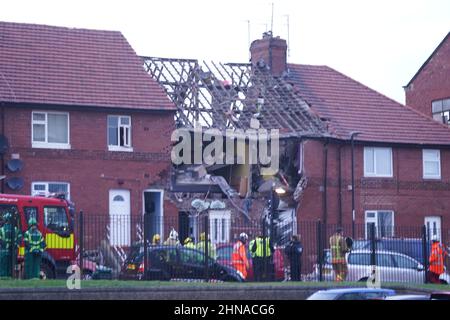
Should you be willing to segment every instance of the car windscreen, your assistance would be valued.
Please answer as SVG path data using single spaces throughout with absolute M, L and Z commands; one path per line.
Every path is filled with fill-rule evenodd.
M 44 223 L 47 228 L 52 231 L 62 236 L 68 236 L 70 232 L 69 229 L 69 224 L 66 211 L 64 207 L 52 206 L 45 206 L 44 209 Z
M 367 265 L 365 266 L 371 265 L 371 258 L 369 253 L 350 253 L 349 257 L 348 258 L 348 262 L 349 264 L 360 265 Z
M 5 215 L 9 214 L 10 217 L 14 217 L 14 220 L 16 225 L 19 230 L 21 230 L 21 222 L 19 218 L 18 209 L 16 205 L 4 204 L 0 204 L 0 220 L 3 225 L 6 222 Z
M 308 300 L 334 300 L 337 298 L 338 294 L 334 293 L 324 292 L 317 292 L 306 299 Z

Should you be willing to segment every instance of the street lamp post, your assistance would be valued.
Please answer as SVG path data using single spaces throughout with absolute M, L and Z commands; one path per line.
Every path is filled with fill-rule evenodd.
M 359 132 L 351 132 L 350 141 L 351 139 L 351 181 L 352 185 L 351 189 L 352 193 L 352 238 L 355 238 L 355 215 L 356 217 L 355 208 L 355 194 L 354 187 L 355 189 L 354 174 L 354 137 L 361 133 Z

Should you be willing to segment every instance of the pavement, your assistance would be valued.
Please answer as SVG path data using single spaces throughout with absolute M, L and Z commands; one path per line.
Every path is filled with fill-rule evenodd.
M 65 288 L 0 288 L 0 300 L 259 300 L 304 300 L 314 292 L 325 289 L 324 287 L 289 286 L 283 287 L 266 285 L 260 285 L 254 286 L 250 285 L 248 286 L 205 287 L 193 286 L 166 286 L 146 288 L 88 288 L 74 289 L 70 290 Z M 426 294 L 432 291 L 428 289 L 415 289 L 403 287 L 388 287 L 395 290 L 400 294 Z

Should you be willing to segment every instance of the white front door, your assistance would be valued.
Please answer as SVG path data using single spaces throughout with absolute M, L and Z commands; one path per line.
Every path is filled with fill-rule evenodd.
M 110 235 L 109 233 L 110 244 L 114 246 L 129 246 L 131 243 L 130 238 L 131 226 L 130 195 L 130 190 L 117 190 L 109 190 L 109 203 L 110 225 Z
M 425 217 L 425 221 L 424 222 L 427 229 L 427 233 L 430 240 L 432 236 L 437 235 L 438 240 L 441 241 L 441 217 L 437 216 L 428 216 L 430 217 Z

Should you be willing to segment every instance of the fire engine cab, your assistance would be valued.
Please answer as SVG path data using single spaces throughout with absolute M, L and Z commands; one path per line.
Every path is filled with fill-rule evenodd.
M 41 273 L 41 278 L 55 278 L 60 274 L 65 274 L 68 267 L 75 261 L 76 257 L 74 229 L 74 208 L 72 203 L 62 197 L 35 196 L 31 196 L 4 194 L 0 194 L 0 225 L 4 224 L 3 216 L 7 213 L 13 214 L 12 220 L 23 235 L 28 228 L 28 221 L 33 216 L 37 221 L 38 228 L 41 232 L 45 240 L 47 247 L 42 256 Z M 24 245 L 23 242 L 19 244 L 18 257 L 18 265 L 23 265 L 24 257 Z

